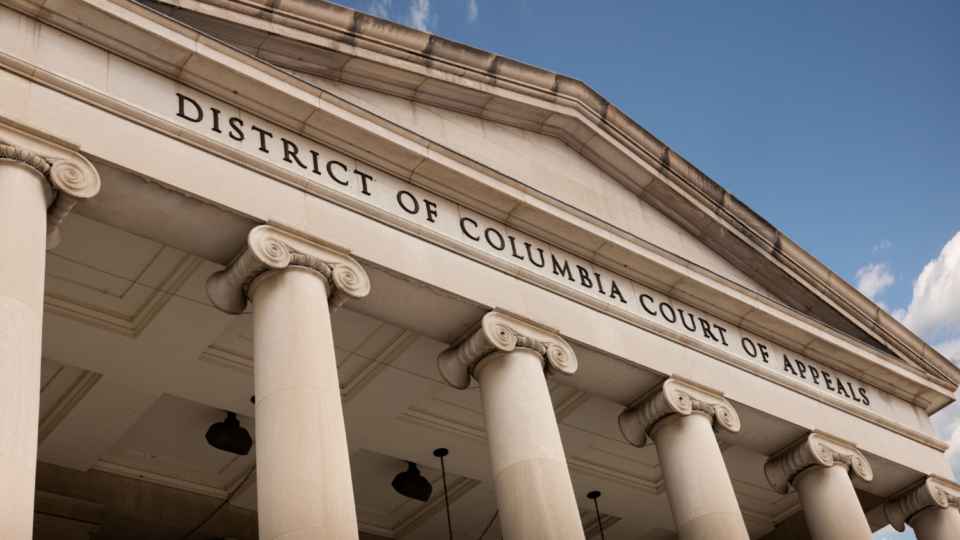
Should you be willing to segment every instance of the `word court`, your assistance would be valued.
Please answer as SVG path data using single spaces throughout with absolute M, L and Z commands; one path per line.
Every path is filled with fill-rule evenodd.
M 400 187 L 394 197 L 396 210 L 435 225 L 442 221 L 455 222 L 462 240 L 480 245 L 480 249 L 489 250 L 514 264 L 521 265 L 589 295 L 598 296 L 622 309 L 641 316 L 648 315 L 658 324 L 691 334 L 715 347 L 726 350 L 786 374 L 820 390 L 865 406 L 871 405 L 867 389 L 850 378 L 816 365 L 812 361 L 789 357 L 786 350 L 774 356 L 773 346 L 748 337 L 734 338 L 726 326 L 708 319 L 706 314 L 696 314 L 677 306 L 674 299 L 655 300 L 655 292 L 625 277 L 602 274 L 595 268 L 572 262 L 558 249 L 549 245 L 540 247 L 493 226 L 483 226 L 479 216 L 462 215 L 444 216 L 442 208 L 457 208 L 443 199 L 429 200 Z M 302 148 L 273 128 L 267 129 L 237 117 L 227 117 L 215 107 L 203 108 L 198 101 L 178 92 L 177 116 L 192 123 L 208 127 L 210 131 L 239 142 L 251 137 L 258 153 L 266 154 L 301 170 L 307 175 L 316 177 L 316 182 L 332 182 L 344 188 L 351 187 L 351 179 L 357 179 L 358 196 L 373 198 L 376 194 L 375 183 L 383 188 L 385 182 L 378 182 L 373 173 L 350 168 L 338 159 L 323 159 L 315 148 Z

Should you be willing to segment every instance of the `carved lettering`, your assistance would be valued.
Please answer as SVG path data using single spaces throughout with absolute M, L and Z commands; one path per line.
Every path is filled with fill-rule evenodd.
M 260 134 L 260 145 L 259 150 L 265 153 L 270 153 L 266 146 L 266 138 L 272 138 L 273 134 L 255 126 L 251 126 L 251 130 L 252 129 Z
M 834 400 L 839 396 L 868 407 L 870 403 L 867 389 L 842 380 L 835 372 L 817 368 L 812 360 L 790 359 L 785 353 L 783 369 L 779 371 L 778 362 L 771 362 L 775 342 L 761 343 L 765 338 L 741 336 L 739 330 L 707 313 L 702 316 L 672 307 L 673 300 L 654 291 L 637 293 L 645 287 L 637 282 L 626 281 L 626 291 L 635 291 L 638 306 L 616 306 L 642 316 L 641 308 L 656 323 L 678 331 L 677 318 L 685 330 L 704 337 L 703 345 L 730 347 L 725 335 L 731 333 L 733 342 L 740 335 L 743 352 L 738 349 L 729 352 L 762 363 L 781 377 L 795 377 L 806 384 L 819 387 L 820 392 L 831 391 Z M 216 107 L 202 107 L 197 99 L 176 92 L 176 116 L 186 121 L 185 127 L 204 131 L 205 137 L 217 132 L 227 143 L 246 140 L 245 129 L 251 129 L 259 135 L 258 144 L 244 145 L 240 151 L 272 154 L 268 144 L 274 137 L 282 142 L 282 152 L 273 152 L 270 159 L 296 165 L 292 170 L 302 169 L 304 177 L 323 176 L 324 169 L 332 181 L 344 187 L 351 187 L 346 163 L 355 163 L 345 158 L 321 158 L 321 147 L 311 148 L 312 143 L 280 128 L 273 128 L 277 135 L 253 124 L 256 120 L 246 122 L 238 117 L 227 117 Z M 537 245 L 537 241 L 523 242 L 524 248 L 518 249 L 516 237 L 502 232 L 507 225 L 494 223 L 491 227 L 481 228 L 476 218 L 467 217 L 471 210 L 440 199 L 428 200 L 402 188 L 394 187 L 390 193 L 377 193 L 384 196 L 395 196 L 399 207 L 390 207 L 387 211 L 399 216 L 406 214 L 419 216 L 421 206 L 425 211 L 421 225 L 438 224 L 438 229 L 427 232 L 439 233 L 440 216 L 458 215 L 463 242 L 485 242 L 498 252 L 503 261 L 529 270 L 546 269 L 546 252 L 554 248 L 545 244 Z M 589 267 L 600 259 L 587 260 L 586 266 L 570 262 L 556 251 L 551 254 L 551 272 L 570 288 L 595 290 L 607 301 L 613 304 L 629 304 L 616 280 L 623 284 L 627 278 L 612 271 L 607 285 L 607 269 Z M 346 195 L 356 198 L 358 194 L 370 197 L 375 175 L 354 169 L 360 191 L 347 191 Z M 402 180 L 385 179 L 382 185 L 376 184 L 380 191 L 387 191 L 389 186 L 405 185 Z M 691 298 L 693 309 L 708 305 Z
M 536 248 L 540 255 L 540 262 L 539 264 L 535 261 L 531 252 L 531 247 L 532 247 L 530 243 L 525 243 L 527 254 L 529 259 L 531 263 L 540 268 L 542 268 L 545 266 L 545 262 L 544 253 L 543 249 Z
M 342 163 L 332 160 L 327 163 L 326 169 L 331 178 L 336 182 L 344 186 L 349 186 L 349 180 L 345 181 L 341 180 L 334 174 L 333 169 L 334 164 L 342 169 L 344 173 L 348 171 L 348 167 Z
M 477 222 L 469 218 L 465 217 L 460 219 L 460 225 L 461 229 L 465 236 L 475 241 L 479 241 L 481 237 L 471 235 L 469 231 L 467 231 L 465 224 L 468 222 L 472 224 L 474 228 L 477 228 L 478 226 Z
M 181 94 L 177 93 L 179 100 L 179 111 L 176 115 L 191 122 L 198 123 L 203 120 L 203 110 L 195 100 Z M 188 116 L 185 105 L 188 101 L 193 107 L 195 111 L 195 118 Z
M 551 255 L 552 260 L 553 264 L 553 273 L 556 275 L 564 276 L 568 277 L 569 281 L 575 281 L 575 280 L 570 270 L 568 262 L 565 259 L 563 266 L 561 267 L 555 256 Z
M 589 288 L 593 288 L 593 283 L 590 278 L 590 274 L 588 270 L 576 264 L 582 286 Z

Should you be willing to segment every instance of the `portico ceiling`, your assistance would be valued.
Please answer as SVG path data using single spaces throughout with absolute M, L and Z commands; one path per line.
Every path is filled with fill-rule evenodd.
M 221 497 L 232 490 L 256 463 L 256 443 L 248 456 L 237 456 L 210 447 L 202 436 L 211 424 L 222 420 L 227 409 L 238 413 L 242 426 L 255 435 L 251 315 L 225 316 L 210 306 L 201 285 L 217 265 L 201 261 L 182 279 L 164 279 L 183 265 L 183 253 L 74 214 L 65 221 L 63 244 L 48 255 L 48 293 L 46 303 L 39 460 L 79 471 L 93 470 Z M 337 311 L 332 320 L 360 529 L 385 538 L 438 538 L 446 529 L 438 461 L 431 453 L 437 446 L 451 449 L 446 465 L 456 533 L 480 534 L 496 510 L 479 389 L 455 390 L 440 381 L 435 360 L 446 344 L 370 316 L 379 306 L 359 303 Z M 600 490 L 605 534 L 609 538 L 675 538 L 655 448 L 636 448 L 623 441 L 615 422 L 622 406 L 553 380 L 549 385 L 587 536 L 598 533 L 588 491 Z M 795 492 L 783 497 L 768 487 L 761 472 L 765 456 L 725 443 L 721 445 L 748 525 L 756 539 L 799 508 Z M 408 460 L 416 462 L 435 488 L 431 500 L 424 504 L 400 496 L 388 485 Z M 463 304 L 442 314 L 453 327 L 470 326 L 483 312 Z M 256 511 L 256 473 L 230 504 Z M 134 321 L 141 306 L 156 306 L 135 334 L 125 325 L 104 323 L 107 312 L 116 321 Z M 409 303 L 427 302 L 436 294 L 427 289 L 393 289 Z M 652 387 L 660 378 L 637 369 L 634 383 Z M 580 362 L 602 362 L 596 353 L 583 348 Z M 58 278 L 66 267 L 77 269 L 69 280 Z M 107 257 L 97 244 L 109 241 L 113 247 Z M 487 537 L 500 538 L 496 521 Z M 780 428 L 789 438 L 794 430 Z
M 741 431 L 716 433 L 723 460 L 751 538 L 760 539 L 800 512 L 797 494 L 773 491 L 762 472 L 768 457 L 821 427 L 859 446 L 876 475 L 872 482 L 852 479 L 872 528 L 887 524 L 879 503 L 926 475 L 945 471 L 944 443 L 936 438 L 927 416 L 952 400 L 956 371 L 942 370 L 941 357 L 888 321 L 800 249 L 698 172 L 577 83 L 505 60 L 493 62 L 478 82 L 475 62 L 486 53 L 465 51 L 460 73 L 423 67 L 423 56 L 407 58 L 424 37 L 320 2 L 330 20 L 309 9 L 293 17 L 310 28 L 293 40 L 285 1 L 268 10 L 223 11 L 225 0 L 200 17 L 188 8 L 152 3 L 262 57 L 253 59 L 134 2 L 48 2 L 37 16 L 69 33 L 38 24 L 37 61 L 0 53 L 1 74 L 15 90 L 26 88 L 22 118 L 60 125 L 77 138 L 102 177 L 102 195 L 78 204 L 62 224 L 62 243 L 46 255 L 39 432 L 40 490 L 52 499 L 97 483 L 135 486 L 142 499 L 125 506 L 105 497 L 94 502 L 111 515 L 98 539 L 121 538 L 139 522 L 186 531 L 229 493 L 238 490 L 223 515 L 241 516 L 231 536 L 253 534 L 257 500 L 253 309 L 231 316 L 211 306 L 205 280 L 235 258 L 252 227 L 263 222 L 347 245 L 373 285 L 368 296 L 345 303 L 330 319 L 359 527 L 370 538 L 439 538 L 446 532 L 442 474 L 433 450 L 447 447 L 446 478 L 455 533 L 477 538 L 498 509 L 479 388 L 454 389 L 439 379 L 437 355 L 475 332 L 482 317 L 493 309 L 556 326 L 580 364 L 575 373 L 550 376 L 547 385 L 586 537 L 598 536 L 597 519 L 608 538 L 676 538 L 656 446 L 636 448 L 621 436 L 617 416 L 669 376 L 692 378 L 728 401 L 743 423 Z M 304 157 L 313 143 L 336 163 L 384 188 L 368 200 L 304 178 L 298 167 L 261 147 L 238 145 L 159 111 L 194 89 L 231 114 L 271 122 L 278 139 L 296 137 Z M 566 185 L 601 208 L 618 197 L 629 201 L 641 234 L 615 224 L 620 207 L 595 214 L 515 172 L 513 166 L 541 179 L 560 172 L 580 178 Z M 231 411 L 255 438 L 250 455 L 238 456 L 214 449 L 203 440 L 206 429 Z M 528 243 L 526 268 L 504 248 L 511 237 L 540 243 L 579 270 L 580 282 L 538 270 Z M 401 99 L 432 103 L 424 116 L 451 136 L 419 131 L 384 113 L 402 97 L 404 84 L 420 90 Z M 434 487 L 426 504 L 404 499 L 388 484 L 413 461 Z M 435 226 L 405 218 L 401 195 L 437 198 L 447 222 Z M 102 62 L 103 80 L 49 52 L 50 35 Z M 187 511 L 144 512 L 144 500 L 165 494 L 175 501 L 206 501 Z M 0 5 L 0 28 L 30 34 L 34 21 Z M 842 394 L 804 378 L 805 369 L 834 374 Z M 369 42 L 376 31 L 398 67 L 392 70 Z M 310 69 L 339 55 L 347 59 L 334 71 Z M 49 104 L 69 103 L 76 115 L 64 121 Z M 486 233 L 489 250 L 464 227 L 465 219 Z M 291 61 L 293 49 L 311 51 L 310 62 Z M 592 274 L 600 292 L 577 290 Z M 601 490 L 599 516 L 586 493 Z M 272 53 L 285 72 L 260 61 Z M 751 340 L 770 342 L 759 358 Z M 702 318 L 688 327 L 681 309 Z M 449 43 L 436 42 L 437 55 L 449 55 Z M 463 90 L 464 79 L 480 83 L 472 92 Z M 508 162 L 526 151 L 538 159 Z M 30 0 L 17 0 L 16 10 L 30 10 Z M 317 38 L 318 23 L 335 37 Z M 123 30 L 139 36 L 114 41 Z M 500 537 L 496 520 L 487 538 Z
M 809 307 L 794 306 L 781 290 L 785 282 L 771 281 L 746 268 L 739 271 L 760 282 L 759 292 L 709 268 L 615 225 L 496 169 L 494 164 L 486 163 L 378 115 L 298 75 L 282 71 L 196 33 L 153 12 L 125 3 L 123 8 L 109 3 L 81 8 L 93 10 L 84 25 L 61 18 L 55 24 L 98 44 L 102 36 L 128 29 L 147 41 L 132 40 L 121 54 L 170 77 L 264 115 L 279 126 L 286 126 L 333 147 L 362 156 L 376 166 L 407 181 L 472 205 L 503 222 L 525 228 L 533 234 L 607 268 L 621 268 L 628 275 L 694 301 L 716 306 L 719 302 L 706 300 L 704 292 L 719 293 L 735 320 L 747 314 L 762 321 L 760 330 L 772 339 L 778 332 L 778 318 L 791 317 L 793 329 L 801 331 L 796 344 L 801 349 L 809 343 L 819 359 L 833 365 L 848 362 L 844 348 L 860 348 L 857 354 L 868 357 L 870 375 L 894 392 L 934 413 L 948 402 L 956 385 L 944 374 L 956 368 L 908 332 L 895 338 L 910 346 L 893 348 L 904 362 L 869 347 L 872 339 L 844 325 L 865 323 L 867 331 L 904 330 L 897 323 L 872 325 L 862 319 L 855 308 L 849 312 L 852 318 L 835 327 L 859 337 L 853 338 L 813 319 L 837 306 L 833 299 L 812 299 Z M 617 158 L 639 167 L 633 181 L 654 179 L 638 197 L 651 211 L 692 234 L 692 242 L 702 242 L 715 257 L 727 257 L 729 249 L 711 244 L 710 233 L 741 243 L 749 234 L 735 227 L 715 229 L 710 221 L 721 216 L 708 208 L 710 203 L 669 188 L 671 196 L 656 197 L 661 182 L 674 183 L 676 171 L 623 147 L 612 135 L 595 132 L 592 139 L 612 144 Z M 178 223 L 162 229 L 179 228 L 177 248 L 225 263 L 232 251 L 226 247 L 242 240 L 242 210 L 234 208 L 233 223 L 222 223 L 213 229 L 214 241 L 183 234 L 188 227 Z M 230 148 L 193 135 L 192 142 L 243 167 L 254 166 L 259 173 L 302 188 L 303 181 L 266 162 L 254 162 Z M 89 89 L 82 91 L 106 108 L 118 107 L 144 123 L 178 138 L 182 128 Z M 104 198 L 79 212 L 134 231 L 137 223 L 112 204 L 127 201 Z M 776 255 L 757 254 L 740 246 L 737 256 L 724 263 L 731 266 L 750 260 L 766 269 L 781 268 Z M 562 138 L 568 147 L 595 161 L 601 154 L 564 137 L 570 125 L 557 132 L 543 133 Z M 556 118 L 579 118 L 575 103 L 557 102 L 549 106 L 563 109 Z M 135 70 L 141 79 L 147 74 L 119 57 L 113 63 L 119 70 Z M 133 21 L 160 21 L 166 30 L 157 35 L 157 26 L 138 27 Z M 176 186 L 182 175 L 145 180 Z M 192 198 L 216 198 L 216 192 L 199 193 L 180 185 Z M 133 19 L 117 18 L 116 14 L 131 6 L 138 15 Z M 153 229 L 142 234 L 155 240 L 170 231 Z M 496 91 L 515 100 L 522 94 L 503 87 Z M 865 370 L 858 358 L 840 369 Z M 159 210 L 150 205 L 139 205 L 160 218 L 167 209 Z M 416 230 L 394 220 L 391 224 L 416 235 Z M 664 200 L 676 201 L 685 210 L 664 206 Z M 215 184 L 187 183 L 209 191 Z M 254 212 L 250 216 L 262 221 L 271 216 Z M 156 44 L 142 51 L 132 49 L 148 42 Z M 520 99 L 517 106 L 543 106 Z M 94 20 L 101 32 L 88 35 Z M 363 149 L 370 144 L 378 144 L 376 153 Z M 188 44 L 199 38 L 204 44 L 198 48 Z M 832 335 L 824 341 L 818 337 L 822 331 Z M 616 177 L 605 163 L 599 168 Z M 803 271 L 817 270 L 811 261 Z M 774 292 L 776 299 L 765 295 L 766 288 Z M 110 154 L 107 144 L 97 153 Z M 795 247 L 782 237 L 782 246 Z M 692 217 L 699 223 L 692 231 Z M 245 92 L 226 88 L 233 85 Z

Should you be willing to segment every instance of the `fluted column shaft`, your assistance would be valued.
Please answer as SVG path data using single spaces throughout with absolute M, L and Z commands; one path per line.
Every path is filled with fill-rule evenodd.
M 326 278 L 312 269 L 292 266 L 282 270 L 269 271 L 255 279 L 248 290 L 254 313 L 254 339 L 259 525 L 260 538 L 264 540 L 337 539 L 358 539 L 358 533 L 348 451 L 328 306 L 329 286 Z
M 953 540 L 960 539 L 960 511 L 955 507 L 942 508 L 938 507 L 931 507 L 919 512 L 907 522 L 914 530 L 917 540 Z
M 745 540 L 749 538 L 729 476 L 712 427 L 713 418 L 703 412 L 695 411 L 687 416 L 673 414 L 655 424 L 650 431 L 650 437 L 654 440 L 670 506 L 680 540 Z
M 799 496 L 812 540 L 872 540 L 873 536 L 849 476 L 848 466 L 841 462 L 827 467 L 816 465 L 806 469 L 797 474 L 792 483 Z
M 552 403 L 544 374 L 544 357 L 530 349 L 517 348 L 509 352 L 496 352 L 485 357 L 475 366 L 474 375 L 479 383 L 503 535 L 507 540 L 582 540 L 584 535 Z
M 15 540 L 29 540 L 32 536 L 39 414 L 40 380 L 47 210 L 52 198 L 52 191 L 46 178 L 37 170 L 19 162 L 0 160 L 0 253 L 5 254 L 0 260 L 0 527 L 3 537 Z

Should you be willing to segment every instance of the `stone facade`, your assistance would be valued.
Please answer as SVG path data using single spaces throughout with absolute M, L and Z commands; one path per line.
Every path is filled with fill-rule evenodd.
M 449 534 L 509 538 L 614 538 L 864 539 L 886 524 L 913 527 L 921 540 L 955 538 L 960 532 L 959 491 L 928 417 L 954 401 L 960 370 L 715 183 L 580 82 L 329 4 L 281 0 L 266 7 L 238 1 L 0 0 L 0 230 L 7 256 L 0 265 L 0 535 L 4 538 L 127 538 L 150 534 L 182 535 L 201 522 L 203 535 L 234 538 L 441 538 Z M 254 437 L 250 453 L 233 454 L 210 445 L 203 434 L 227 414 Z M 412 462 L 432 487 L 426 501 L 406 498 L 389 485 Z

